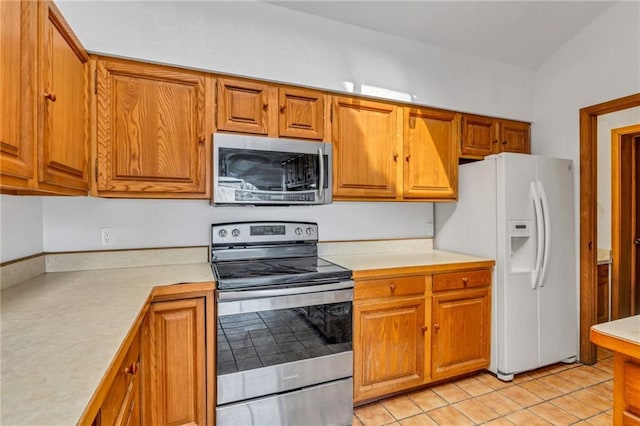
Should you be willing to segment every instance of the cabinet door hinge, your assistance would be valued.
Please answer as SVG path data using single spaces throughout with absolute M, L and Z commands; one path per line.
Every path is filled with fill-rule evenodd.
M 217 130 L 218 126 L 218 110 L 219 106 L 218 91 L 218 83 L 216 80 L 215 86 L 214 103 L 215 101 L 214 114 L 214 119 L 215 127 Z
M 330 121 L 332 124 L 333 120 L 333 106 L 331 106 L 330 111 Z
M 94 94 L 97 95 L 97 86 L 98 82 L 97 69 L 94 69 Z
M 94 177 L 96 184 L 98 181 L 98 161 L 96 158 L 94 166 Z

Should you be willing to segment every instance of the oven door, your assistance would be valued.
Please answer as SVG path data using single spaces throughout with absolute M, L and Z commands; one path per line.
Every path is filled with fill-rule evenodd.
M 213 178 L 213 204 L 326 204 L 332 201 L 331 181 L 332 147 L 330 143 L 314 141 L 291 140 L 232 134 L 215 133 L 213 145 L 213 162 L 216 173 Z
M 219 292 L 217 340 L 217 404 L 221 405 L 302 388 L 352 377 L 353 354 L 352 349 L 352 316 L 353 282 L 349 280 L 344 282 L 315 286 L 270 290 Z

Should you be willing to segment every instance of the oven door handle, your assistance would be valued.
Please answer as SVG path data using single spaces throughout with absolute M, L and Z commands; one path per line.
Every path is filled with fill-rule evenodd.
M 353 288 L 354 284 L 352 280 L 343 281 L 334 283 L 317 285 L 310 285 L 299 287 L 254 290 L 234 291 L 218 291 L 218 300 L 222 301 L 229 300 L 241 300 L 262 298 L 283 296 L 305 294 L 339 290 Z

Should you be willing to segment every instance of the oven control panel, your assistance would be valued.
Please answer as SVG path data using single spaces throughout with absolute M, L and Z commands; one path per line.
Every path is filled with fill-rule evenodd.
M 253 244 L 269 242 L 302 241 L 318 241 L 318 228 L 316 223 L 306 222 L 236 222 L 232 223 L 212 224 L 211 237 L 212 245 L 229 244 Z

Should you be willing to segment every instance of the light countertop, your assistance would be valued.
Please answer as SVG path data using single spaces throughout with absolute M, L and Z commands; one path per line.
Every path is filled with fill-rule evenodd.
M 457 266 L 461 264 L 470 263 L 474 264 L 481 263 L 492 265 L 494 261 L 490 259 L 438 250 L 418 250 L 420 251 L 397 253 L 390 252 L 384 253 L 340 254 L 330 255 L 324 255 L 323 258 L 327 260 L 353 270 L 355 274 L 362 271 L 402 268 L 415 268 L 417 272 L 422 272 L 427 273 L 435 268 L 448 265 Z
M 633 316 L 609 322 L 593 325 L 592 330 L 610 337 L 640 346 L 640 315 Z
M 607 249 L 603 249 L 599 248 L 597 250 L 597 263 L 598 265 L 603 264 L 610 264 L 611 262 L 611 251 Z
M 187 264 L 47 273 L 1 291 L 1 351 L 2 409 L 0 423 L 4 425 L 72 425 L 76 424 L 141 310 L 147 301 L 154 286 L 190 282 L 211 282 L 213 278 L 209 262 Z

